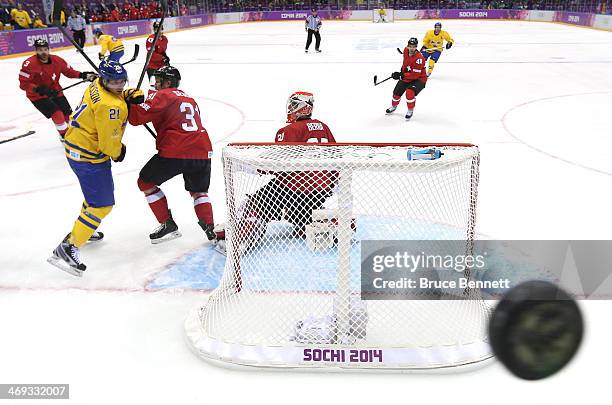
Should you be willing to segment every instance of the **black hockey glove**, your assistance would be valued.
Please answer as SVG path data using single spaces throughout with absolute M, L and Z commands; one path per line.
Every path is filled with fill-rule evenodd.
M 95 80 L 97 78 L 97 74 L 95 72 L 87 71 L 85 72 L 81 72 L 79 76 L 82 80 L 83 79 L 90 81 L 90 82 Z
M 41 86 L 34 88 L 34 92 L 38 93 L 38 94 L 52 98 L 52 97 L 56 97 L 58 95 L 58 91 L 52 89 L 44 86 Z
M 162 59 L 162 63 L 165 65 L 170 65 L 170 59 L 164 52 Z
M 144 103 L 145 99 L 144 94 L 142 90 L 138 89 L 130 88 L 132 89 L 127 89 L 123 91 L 123 95 L 125 100 L 129 107 L 129 104 L 140 104 Z
M 447 48 L 445 49 L 449 49 L 451 48 L 453 44 L 452 42 L 448 42 L 445 47 Z
M 392 74 L 392 78 L 395 80 L 400 80 L 402 77 L 403 76 L 401 72 L 393 72 Z
M 113 159 L 114 162 L 121 162 L 124 160 L 126 153 L 126 146 L 123 144 L 122 143 L 121 151 L 118 157 Z
M 105 59 L 105 55 L 101 53 L 99 53 L 99 60 L 101 61 Z

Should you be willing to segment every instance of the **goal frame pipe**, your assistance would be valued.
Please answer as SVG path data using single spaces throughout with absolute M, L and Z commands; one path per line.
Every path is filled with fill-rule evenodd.
M 350 305 L 351 294 L 350 277 L 351 268 L 350 264 L 351 254 L 351 234 L 352 206 L 353 204 L 351 192 L 352 176 L 352 169 L 341 172 L 338 181 L 338 214 L 337 218 L 338 222 L 338 268 L 336 292 L 337 328 L 337 343 L 346 344 L 349 342 L 350 321 L 350 314 L 351 310 Z
M 439 143 L 441 142 L 425 143 L 421 142 L 417 143 L 368 143 L 358 142 L 320 143 L 298 142 L 284 142 L 280 143 L 274 142 L 235 142 L 225 145 L 228 146 L 273 146 L 292 146 L 290 145 L 323 147 L 328 146 L 358 146 L 381 147 L 411 147 L 409 146 L 418 147 L 478 147 L 477 145 L 469 143 Z

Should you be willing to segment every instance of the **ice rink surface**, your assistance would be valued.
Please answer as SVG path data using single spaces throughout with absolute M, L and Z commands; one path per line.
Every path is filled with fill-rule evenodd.
M 457 42 L 445 52 L 418 100 L 412 121 L 404 122 L 405 100 L 392 117 L 384 114 L 391 101 L 392 81 L 373 87 L 372 76 L 387 77 L 402 64 L 397 50 L 413 35 L 421 39 L 433 21 L 398 22 L 391 24 L 323 21 L 321 54 L 304 54 L 303 22 L 273 22 L 215 26 L 168 34 L 171 63 L 182 71 L 181 88 L 197 100 L 215 149 L 211 195 L 217 223 L 224 218 L 224 194 L 219 152 L 225 143 L 240 141 L 272 141 L 277 129 L 284 125 L 285 100 L 296 89 L 315 93 L 315 116 L 328 124 L 340 142 L 470 142 L 481 146 L 481 160 L 477 228 L 480 233 L 496 239 L 611 239 L 612 217 L 608 214 L 612 193 L 612 134 L 612 33 L 549 23 L 505 21 L 451 21 L 442 22 Z M 0 60 L 0 71 L 4 84 L 0 89 L 0 139 L 34 129 L 33 136 L 0 145 L 1 266 L 0 277 L 0 383 L 71 383 L 71 403 L 87 404 L 296 403 L 385 403 L 398 402 L 493 403 L 539 402 L 570 403 L 601 397 L 607 386 L 610 330 L 609 302 L 582 302 L 588 329 L 584 347 L 569 369 L 540 383 L 524 383 L 512 377 L 498 364 L 471 373 L 446 375 L 336 374 L 230 371 L 205 364 L 190 352 L 184 341 L 182 323 L 188 310 L 204 300 L 206 293 L 195 288 L 148 288 L 148 283 L 161 272 L 204 244 L 204 235 L 196 223 L 191 200 L 178 177 L 162 186 L 184 237 L 155 247 L 148 240 L 148 234 L 157 224 L 136 184 L 138 171 L 155 152 L 153 140 L 142 128 L 128 127 L 124 140 L 128 150 L 125 162 L 114 165 L 116 206 L 100 227 L 107 237 L 104 243 L 83 248 L 82 254 L 88 269 L 82 279 L 74 278 L 46 264 L 46 258 L 70 229 L 83 201 L 80 189 L 66 161 L 53 124 L 37 112 L 18 88 L 17 76 L 22 58 Z M 57 52 L 79 70 L 91 70 L 73 49 Z M 128 67 L 132 84 L 136 83 L 144 55 Z M 83 86 L 66 92 L 73 106 L 79 102 Z M 127 55 L 135 42 L 144 45 L 144 39 L 127 41 Z M 97 49 L 89 46 L 86 51 L 95 59 Z

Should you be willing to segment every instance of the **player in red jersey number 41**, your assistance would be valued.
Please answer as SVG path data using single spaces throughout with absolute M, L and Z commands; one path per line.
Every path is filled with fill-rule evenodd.
M 198 222 L 210 241 L 215 238 L 212 206 L 208 194 L 211 170 L 212 145 L 206 130 L 202 125 L 199 108 L 195 100 L 182 91 L 178 89 L 181 77 L 178 69 L 171 66 L 165 66 L 154 72 L 156 92 L 149 95 L 145 103 L 130 106 L 129 121 L 131 125 L 141 125 L 151 121 L 157 133 L 156 146 L 158 152 L 143 166 L 138 179 L 138 187 L 143 192 L 152 211 L 160 225 L 150 236 L 151 242 L 155 244 L 182 236 L 177 225 L 172 218 L 165 195 L 159 186 L 177 175 L 182 174 L 186 190 L 191 194 Z
M 68 129 L 69 117 L 72 111 L 71 106 L 63 94 L 59 81 L 62 75 L 71 78 L 80 78 L 92 81 L 98 76 L 93 72 L 80 72 L 72 68 L 65 60 L 58 56 L 50 54 L 48 42 L 43 39 L 37 39 L 34 43 L 36 54 L 30 57 L 23 62 L 19 75 L 20 88 L 26 92 L 26 96 L 39 111 L 48 119 L 52 119 L 62 139 Z
M 422 54 L 417 50 L 418 40 L 415 38 L 410 38 L 407 45 L 403 53 L 403 62 L 401 70 L 392 74 L 393 79 L 398 81 L 393 91 L 392 104 L 386 111 L 387 114 L 392 114 L 396 109 L 399 104 L 401 97 L 405 92 L 406 96 L 408 110 L 405 117 L 409 121 L 412 117 L 416 102 L 416 96 L 425 88 L 427 77 L 425 66 L 425 60 Z

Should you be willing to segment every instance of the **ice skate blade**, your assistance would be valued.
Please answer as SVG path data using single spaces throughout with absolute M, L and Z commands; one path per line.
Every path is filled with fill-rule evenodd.
M 60 259 L 60 258 L 56 256 L 52 256 L 47 259 L 47 262 L 65 272 L 71 275 L 78 277 L 82 277 L 83 273 L 83 271 L 74 268 L 70 266 Z
M 104 235 L 101 231 L 100 233 L 100 237 L 96 238 L 92 236 L 92 238 L 88 239 L 87 244 L 95 244 L 100 242 L 104 240 Z
M 157 239 L 151 239 L 151 243 L 154 244 L 158 244 L 172 240 L 181 237 L 182 235 L 179 231 L 175 231 L 161 238 Z
M 227 256 L 227 252 L 225 246 L 221 246 L 217 243 L 218 244 L 214 244 L 214 250 L 224 256 Z

